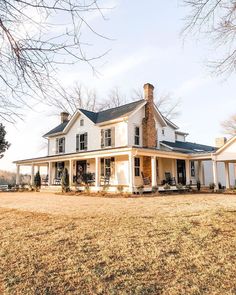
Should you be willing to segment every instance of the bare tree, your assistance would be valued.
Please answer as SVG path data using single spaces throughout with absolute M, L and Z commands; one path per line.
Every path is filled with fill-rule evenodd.
M 221 74 L 225 73 L 230 74 L 236 71 L 236 0 L 184 0 L 185 5 L 190 8 L 191 12 L 189 14 L 186 18 L 186 25 L 184 29 L 184 33 L 203 33 L 214 42 L 216 54 L 220 56 L 217 60 L 210 62 L 210 65 L 213 66 L 213 69 L 216 74 Z
M 180 98 L 176 98 L 170 93 L 163 94 L 161 95 L 157 95 L 155 91 L 154 93 L 154 102 L 157 107 L 166 118 L 170 120 L 173 119 L 174 119 L 179 116 L 180 112 L 180 108 L 181 100 Z M 143 90 L 141 89 L 135 89 L 133 90 L 132 99 L 133 101 L 140 100 L 144 98 L 143 95 Z
M 101 99 L 99 98 L 95 89 L 90 89 L 87 87 L 80 84 L 76 84 L 72 89 L 66 91 L 62 88 L 57 88 L 57 95 L 54 99 L 53 103 L 54 107 L 57 111 L 66 111 L 72 115 L 78 108 L 81 108 L 92 111 L 99 111 L 120 106 L 133 101 L 142 100 L 143 98 L 143 90 L 139 89 L 134 89 L 131 94 L 130 99 L 127 99 L 125 95 L 121 93 L 120 87 L 115 87 L 110 90 L 107 96 L 107 99 Z M 176 118 L 180 112 L 179 107 L 182 100 L 174 98 L 169 92 L 156 98 L 154 102 L 163 115 L 170 120 Z
M 104 8 L 100 7 L 97 0 L 86 0 L 81 2 L 77 0 L 2 0 L 0 3 L 0 110 L 0 118 L 13 123 L 21 114 L 21 109 L 25 106 L 31 107 L 38 101 L 43 101 L 50 104 L 54 97 L 52 89 L 58 87 L 56 79 L 56 71 L 61 64 L 73 64 L 80 61 L 85 62 L 94 70 L 93 62 L 105 54 L 103 53 L 96 56 L 88 56 L 88 40 L 84 37 L 94 35 L 95 37 L 108 39 L 95 30 L 89 23 L 89 18 L 93 13 L 99 13 L 104 20 Z
M 224 121 L 221 125 L 222 125 L 224 133 L 231 135 L 236 135 L 236 114 L 234 115 L 232 115 L 229 119 Z

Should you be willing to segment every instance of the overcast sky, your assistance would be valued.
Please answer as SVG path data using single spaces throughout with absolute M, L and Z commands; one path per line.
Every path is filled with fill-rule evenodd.
M 211 58 L 215 53 L 215 48 L 205 39 L 192 37 L 184 41 L 179 34 L 184 25 L 183 19 L 186 13 L 186 9 L 180 5 L 181 1 L 170 0 L 160 1 L 153 0 L 143 1 L 114 0 L 116 1 L 106 1 L 113 9 L 107 11 L 105 15 L 107 20 L 103 21 L 98 13 L 91 15 L 89 21 L 99 32 L 114 39 L 110 41 L 88 36 L 93 46 L 89 46 L 87 53 L 97 55 L 108 49 L 112 50 L 96 65 L 100 75 L 94 76 L 88 65 L 82 64 L 61 67 L 59 74 L 59 78 L 62 84 L 69 88 L 75 82 L 81 83 L 91 88 L 95 88 L 101 98 L 106 98 L 107 94 L 112 87 L 119 87 L 122 93 L 129 97 L 133 89 L 141 88 L 147 81 L 155 86 L 157 96 L 170 92 L 175 98 L 181 98 L 180 115 L 175 121 L 181 130 L 190 133 L 186 140 L 205 144 L 214 145 L 215 138 L 222 135 L 220 123 L 235 111 L 236 103 L 235 95 L 236 91 L 235 75 L 227 79 L 212 76 L 206 65 L 206 60 Z M 15 170 L 15 166 L 12 161 L 21 159 L 47 155 L 46 140 L 42 138 L 42 135 L 60 123 L 60 118 L 56 116 L 54 110 L 39 104 L 36 112 L 27 110 L 23 120 L 15 125 L 7 125 L 7 138 L 11 144 L 10 148 L 5 154 L 4 158 L 0 160 L 0 169 Z

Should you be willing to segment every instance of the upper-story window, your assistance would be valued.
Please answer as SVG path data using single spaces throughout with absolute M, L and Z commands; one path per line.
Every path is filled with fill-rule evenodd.
M 76 137 L 76 151 L 82 151 L 87 150 L 87 146 L 88 138 L 87 133 L 82 133 L 84 134 L 77 134 Z
M 65 137 L 60 137 L 62 138 L 57 138 L 56 141 L 56 153 L 65 153 Z
M 162 135 L 165 135 L 165 131 L 166 130 L 162 129 Z
M 135 127 L 135 131 L 134 134 L 135 132 L 134 137 L 134 141 L 135 145 L 140 145 L 140 127 L 136 126 Z
M 80 122 L 80 126 L 84 126 L 84 119 L 81 119 Z
M 111 146 L 111 129 L 106 129 L 104 132 L 104 143 L 105 147 L 107 147 Z
M 113 128 L 106 129 L 102 129 L 101 132 L 101 146 L 102 148 L 107 147 L 111 147 L 115 146 L 115 127 L 111 127 Z

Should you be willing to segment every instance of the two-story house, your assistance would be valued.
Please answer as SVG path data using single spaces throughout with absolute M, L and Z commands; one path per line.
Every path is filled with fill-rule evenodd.
M 148 83 L 144 85 L 144 99 L 114 108 L 96 112 L 79 109 L 70 117 L 66 112 L 61 113 L 61 123 L 43 136 L 48 139 L 48 155 L 44 157 L 17 161 L 17 182 L 19 183 L 20 166 L 29 164 L 32 168 L 32 184 L 36 167 L 47 166 L 48 172 L 48 187 L 54 187 L 60 184 L 61 173 L 64 167 L 68 168 L 71 187 L 83 187 L 83 174 L 90 173 L 94 176 L 91 182 L 91 189 L 98 192 L 105 183 L 109 184 L 109 189 L 114 191 L 119 186 L 123 186 L 126 191 L 133 192 L 137 186 L 144 185 L 147 191 L 168 181 L 185 184 L 194 183 L 198 180 L 204 185 L 211 180 L 218 185 L 219 168 L 217 162 L 224 162 L 223 181 L 227 187 L 235 180 L 234 168 L 232 164 L 236 161 L 236 153 L 230 153 L 221 159 L 222 153 L 226 154 L 229 146 L 236 151 L 235 137 L 218 149 L 210 146 L 188 142 L 186 141 L 187 133 L 179 131 L 178 127 L 162 115 L 153 102 L 153 93 L 154 87 Z M 204 169 L 208 169 L 207 175 Z

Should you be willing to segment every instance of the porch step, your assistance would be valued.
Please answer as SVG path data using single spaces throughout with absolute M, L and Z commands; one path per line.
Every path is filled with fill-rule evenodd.
M 61 186 L 42 186 L 40 190 L 40 192 L 61 192 L 62 188 L 61 190 Z

